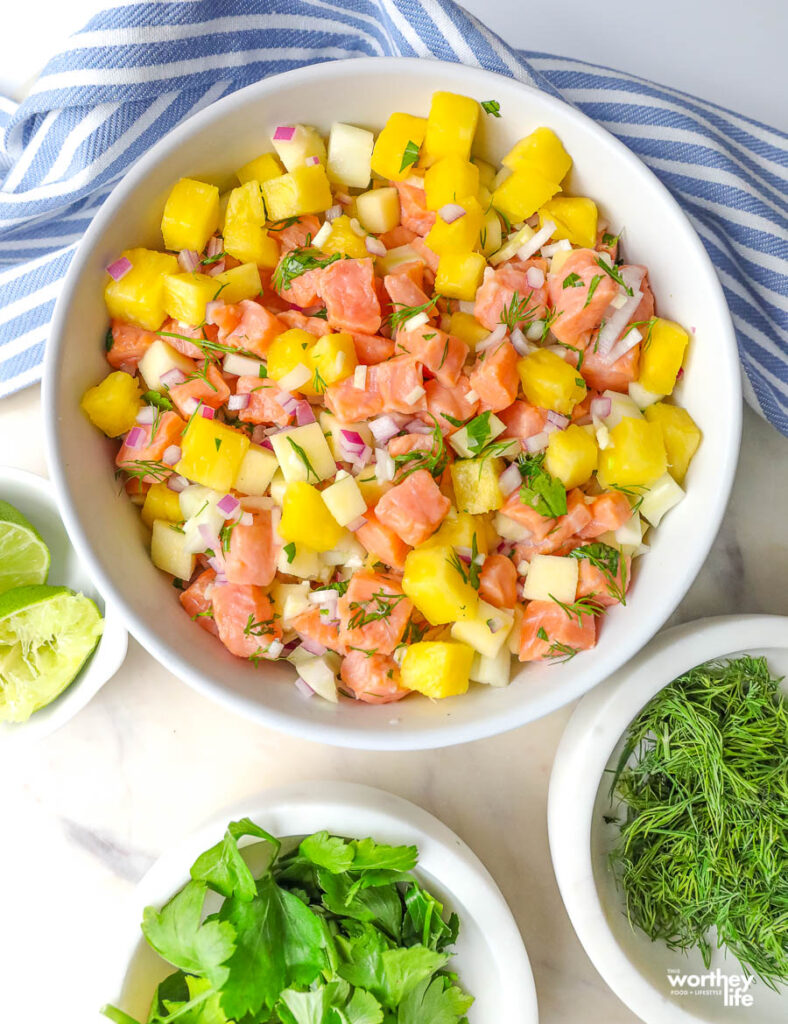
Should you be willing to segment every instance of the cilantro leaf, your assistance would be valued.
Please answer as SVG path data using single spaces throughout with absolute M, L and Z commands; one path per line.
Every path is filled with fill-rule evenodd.
M 501 117 L 500 108 L 500 103 L 495 100 L 490 100 L 486 101 L 482 101 L 481 104 L 482 109 L 489 115 L 499 118 Z
M 459 920 L 456 914 L 452 914 L 448 922 L 443 920 L 443 906 L 438 900 L 414 881 L 405 893 L 406 912 L 403 927 L 403 936 L 406 946 L 418 942 L 429 948 L 440 951 L 456 942 L 459 929 Z
M 392 1008 L 398 1006 L 419 983 L 428 978 L 445 965 L 449 957 L 420 945 L 415 945 L 407 948 L 403 947 L 386 950 L 382 955 L 383 972 L 385 989 L 384 1004 Z
M 326 985 L 317 989 L 305 992 L 289 989 L 282 991 L 277 1008 L 278 1018 L 285 1024 L 323 1024 L 326 1013 L 330 1006 L 331 991 Z
M 479 454 L 482 450 L 492 435 L 492 429 L 490 425 L 490 421 L 491 411 L 486 411 L 468 422 L 465 428 L 468 440 L 467 445 L 469 450 L 475 454 Z
M 296 248 L 287 253 L 280 261 L 272 277 L 272 283 L 275 290 L 281 292 L 289 288 L 292 280 L 311 270 L 324 268 L 340 259 L 344 258 L 342 254 L 336 253 L 326 256 L 317 250 L 313 250 L 306 248 Z
M 431 980 L 425 979 L 412 989 L 399 1006 L 397 1024 L 459 1024 L 474 1000 L 453 983 L 451 979 L 444 976 L 438 976 Z
M 257 890 L 255 880 L 238 847 L 238 839 L 244 836 L 254 836 L 262 839 L 271 845 L 274 860 L 278 852 L 280 845 L 279 841 L 247 818 L 230 823 L 221 841 L 198 857 L 191 869 L 192 880 L 203 882 L 210 888 L 226 897 L 237 895 L 240 900 L 247 902 L 255 897 Z
M 416 163 L 419 158 L 419 147 L 414 141 L 409 140 L 404 149 L 400 170 L 401 174 L 407 167 Z
M 372 994 L 357 988 L 344 1009 L 344 1016 L 349 1024 L 380 1024 L 383 1020 L 383 1011 L 379 1002 Z
M 346 874 L 338 875 L 332 874 L 324 869 L 318 869 L 317 875 L 320 887 L 323 891 L 322 901 L 325 908 L 334 914 L 362 922 L 375 924 L 397 942 L 401 936 L 403 910 L 399 893 L 394 884 L 389 884 L 362 889 Z
M 418 852 L 416 846 L 391 846 L 377 843 L 369 837 L 361 840 L 354 840 L 355 855 L 353 863 L 353 870 L 386 869 L 400 872 L 413 870 L 417 862 Z
M 520 456 L 516 461 L 523 480 L 520 490 L 520 500 L 544 517 L 555 517 L 567 514 L 567 501 L 566 490 L 561 481 L 551 476 L 543 467 L 544 452 L 536 455 Z
M 335 874 L 342 873 L 348 870 L 353 863 L 354 857 L 354 851 L 350 843 L 339 837 L 331 836 L 328 832 L 324 831 L 312 835 L 303 840 L 299 848 L 299 852 L 313 863 Z

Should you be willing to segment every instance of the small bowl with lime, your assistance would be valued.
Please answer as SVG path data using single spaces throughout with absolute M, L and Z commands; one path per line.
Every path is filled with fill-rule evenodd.
M 77 714 L 118 669 L 127 651 L 127 634 L 117 614 L 107 606 L 80 563 L 58 513 L 54 492 L 46 479 L 17 469 L 0 468 L 0 750 L 50 734 Z

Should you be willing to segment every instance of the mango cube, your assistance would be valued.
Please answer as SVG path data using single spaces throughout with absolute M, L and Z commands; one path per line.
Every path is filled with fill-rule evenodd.
M 449 329 L 449 333 L 461 339 L 472 349 L 481 341 L 488 337 L 491 332 L 471 314 L 460 311 L 451 314 Z
M 664 395 L 670 395 L 673 391 L 689 340 L 687 332 L 677 323 L 657 317 L 650 326 L 646 340 L 641 349 L 639 384 L 649 391 Z
M 559 184 L 546 178 L 532 168 L 524 168 L 514 172 L 494 190 L 492 200 L 494 207 L 507 216 L 510 221 L 517 222 L 528 219 L 557 193 L 562 190 Z
M 554 352 L 541 348 L 519 360 L 517 366 L 525 396 L 532 405 L 557 412 L 563 415 L 570 415 L 575 406 L 585 398 L 587 388 L 584 381 L 575 368 Z
M 270 378 L 277 381 L 287 376 L 301 363 L 313 372 L 311 354 L 317 340 L 315 336 L 299 328 L 292 328 L 277 336 L 271 344 L 267 356 L 267 371 Z M 297 390 L 304 394 L 315 395 L 314 382 L 310 380 L 299 386 Z
M 556 182 L 562 181 L 572 166 L 572 160 L 559 139 L 550 128 L 540 127 L 524 138 L 518 141 L 502 160 L 502 164 L 514 171 L 524 168 L 533 169 L 546 179 Z
M 315 422 L 292 428 L 272 435 L 271 441 L 282 472 L 287 483 L 312 481 L 316 482 L 333 477 L 336 473 L 337 467 L 319 423 Z
M 503 468 L 502 459 L 485 457 L 480 459 L 467 459 L 455 461 L 450 468 L 457 508 L 472 514 L 482 514 L 499 509 L 502 505 L 504 500 L 498 481 Z
M 579 564 L 576 558 L 537 554 L 531 559 L 523 589 L 523 595 L 526 600 L 536 600 L 547 601 L 554 599 L 565 604 L 571 604 L 575 601 L 579 575 Z
M 393 186 L 373 189 L 361 194 L 356 197 L 356 205 L 358 220 L 365 230 L 372 233 L 379 234 L 389 231 L 400 223 L 400 208 L 398 192 Z
M 451 629 L 451 638 L 469 645 L 475 652 L 493 660 L 502 648 L 505 649 L 506 640 L 513 626 L 513 617 L 511 613 L 491 605 L 480 598 L 475 618 L 454 623 Z
M 474 618 L 478 605 L 478 593 L 456 568 L 457 556 L 452 547 L 447 546 L 422 547 L 410 551 L 406 557 L 402 586 L 405 593 L 418 609 L 433 626 Z
M 284 497 L 281 520 L 278 529 L 280 534 L 286 541 L 306 545 L 316 552 L 331 550 L 339 541 L 343 532 L 326 505 L 320 491 L 304 481 L 293 481 L 288 483 Z
M 234 304 L 246 299 L 253 299 L 261 293 L 261 281 L 258 267 L 255 262 L 248 262 L 216 274 L 212 279 L 220 290 L 220 294 L 222 301 L 228 304 Z
M 174 524 L 166 520 L 154 520 L 152 524 L 151 551 L 151 560 L 156 567 L 180 579 L 187 580 L 191 577 L 194 571 L 196 560 L 195 555 L 187 550 L 184 532 L 172 528 Z
M 567 490 L 585 484 L 597 468 L 598 448 L 595 438 L 582 427 L 571 424 L 564 430 L 557 430 L 550 434 L 544 465 L 551 476 L 560 480 Z
M 660 426 L 667 455 L 669 472 L 680 485 L 683 481 L 689 465 L 699 445 L 701 438 L 701 432 L 686 409 L 661 402 L 657 402 L 647 408 L 644 412 L 646 420 Z
M 195 326 L 204 323 L 206 318 L 206 305 L 216 298 L 222 287 L 212 276 L 196 273 L 183 273 L 173 275 L 168 275 L 164 278 L 165 298 L 165 309 L 168 315 L 182 323 Z
M 348 474 L 338 478 L 320 493 L 322 498 L 331 514 L 340 526 L 346 526 L 365 514 L 367 507 L 366 502 L 354 477 Z
M 110 278 L 105 287 L 104 294 L 106 306 L 111 317 L 132 323 L 151 331 L 156 331 L 166 319 L 164 277 L 178 272 L 179 268 L 176 256 L 142 248 L 123 251 L 122 256 L 131 261 L 132 267 L 118 282 Z
M 488 554 L 488 539 L 483 518 L 464 512 L 458 512 L 452 508 L 438 530 L 421 545 L 419 549 L 439 546 L 462 547 L 472 549 L 475 541 L 477 551 L 484 554 Z
M 327 386 L 337 383 L 353 374 L 357 363 L 357 357 L 352 335 L 345 332 L 326 334 L 318 339 L 311 350 L 311 364 L 314 370 L 312 383 L 317 394 L 322 394 Z
M 166 482 L 153 483 L 147 493 L 141 512 L 141 517 L 147 526 L 152 527 L 153 521 L 158 519 L 173 523 L 180 523 L 183 519 L 180 506 L 179 495 L 168 487 Z
M 329 181 L 334 184 L 348 186 L 354 188 L 366 188 L 369 183 L 371 175 L 371 160 L 374 142 L 373 132 L 352 125 L 336 122 L 331 127 L 329 136 L 327 162 L 326 168 Z
M 333 202 L 330 184 L 322 164 L 299 166 L 289 173 L 262 183 L 261 187 L 269 219 L 276 221 L 285 219 L 289 217 L 321 212 L 329 208 Z
M 482 254 L 473 252 L 467 253 L 455 253 L 445 252 L 440 257 L 435 286 L 436 291 L 445 296 L 462 300 L 473 301 L 481 284 L 487 261 Z
M 435 700 L 466 693 L 469 686 L 469 676 L 474 650 L 466 644 L 449 641 L 445 642 L 436 641 L 428 642 L 423 641 L 411 645 L 407 648 L 401 667 L 401 684 L 408 689 L 417 691 Z
M 427 210 L 438 210 L 447 203 L 455 202 L 458 196 L 477 195 L 479 188 L 479 168 L 468 160 L 454 154 L 442 158 L 426 170 L 424 177 L 424 185 Z
M 434 224 L 425 239 L 426 244 L 439 255 L 446 253 L 471 253 L 479 243 L 480 234 L 484 220 L 484 214 L 477 199 L 473 196 L 460 199 L 458 203 L 466 212 L 449 224 L 438 214 Z
M 182 178 L 173 187 L 165 204 L 161 225 L 165 248 L 173 251 L 188 250 L 202 252 L 208 240 L 216 231 L 219 225 L 219 191 L 216 186 L 193 179 Z
M 234 486 L 236 490 L 242 494 L 257 496 L 264 495 L 278 467 L 278 462 L 274 454 L 261 446 L 251 444 L 240 464 Z
M 598 481 L 603 488 L 618 486 L 649 486 L 667 471 L 667 457 L 660 424 L 646 420 L 626 417 L 609 432 L 610 445 L 599 453 Z
M 285 169 L 275 154 L 269 152 L 263 154 L 239 168 L 235 174 L 242 185 L 250 181 L 263 182 L 282 175 Z
M 318 246 L 322 252 L 328 254 L 340 253 L 351 258 L 361 259 L 370 257 L 370 253 L 367 249 L 364 239 L 354 230 L 350 219 L 345 213 L 331 222 L 331 230 L 326 239 Z
M 111 373 L 98 384 L 86 391 L 80 403 L 83 410 L 92 422 L 109 437 L 117 437 L 129 431 L 135 424 L 137 414 L 141 406 L 141 393 L 137 380 L 121 370 Z
M 274 238 L 270 237 L 264 227 L 265 221 L 265 209 L 260 192 L 260 186 L 257 181 L 249 181 L 230 192 L 223 227 L 224 247 L 229 254 L 243 263 L 252 263 L 258 266 L 275 267 L 279 258 L 279 248 Z
M 539 223 L 542 228 L 547 221 L 553 222 L 556 228 L 551 237 L 556 240 L 567 239 L 573 244 L 586 248 L 594 248 L 597 237 L 598 211 L 595 203 L 590 198 L 576 197 L 562 197 L 558 196 L 545 204 L 539 209 Z
M 190 421 L 183 435 L 181 446 L 181 458 L 174 468 L 176 472 L 192 481 L 221 492 L 227 492 L 234 486 L 242 461 L 250 446 L 250 441 L 247 436 L 218 421 L 205 418 L 197 413 Z
M 379 134 L 374 146 L 371 161 L 371 169 L 382 178 L 393 181 L 402 181 L 412 173 L 411 162 L 402 167 L 406 150 L 411 144 L 418 150 L 423 142 L 427 124 L 427 119 L 397 112 L 390 115 L 385 126 Z
M 458 156 L 465 160 L 469 160 L 472 146 L 479 118 L 480 108 L 478 102 L 468 97 L 448 92 L 438 91 L 433 94 L 424 139 L 423 152 L 425 164 L 430 166 L 446 156 Z

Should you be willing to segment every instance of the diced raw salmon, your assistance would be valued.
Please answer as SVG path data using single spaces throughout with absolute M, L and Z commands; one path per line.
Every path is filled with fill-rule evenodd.
M 401 639 L 413 606 L 402 590 L 400 577 L 375 572 L 358 572 L 352 577 L 347 592 L 337 601 L 340 621 L 340 639 L 347 650 L 356 647 L 382 654 L 391 654 Z
M 517 573 L 514 565 L 510 559 L 501 554 L 492 554 L 487 556 L 482 566 L 480 574 L 479 597 L 496 607 L 510 609 L 514 608 L 517 598 L 516 586 L 517 582 Z
M 494 349 L 483 351 L 479 356 L 470 375 L 471 387 L 479 397 L 481 409 L 496 413 L 509 407 L 515 400 L 518 392 L 519 380 L 517 369 L 518 355 L 513 345 L 508 342 L 503 342 Z
M 240 421 L 258 424 L 286 426 L 293 420 L 293 414 L 286 412 L 282 406 L 278 397 L 281 393 L 277 383 L 269 378 L 260 378 L 249 375 L 239 377 L 236 384 L 236 395 L 249 394 L 249 402 L 246 407 L 240 410 L 238 414 Z
M 212 610 L 211 594 L 214 588 L 213 582 L 217 574 L 211 569 L 207 569 L 198 576 L 190 586 L 180 592 L 179 597 L 180 602 L 187 613 L 204 630 L 218 637 L 218 629 L 213 617 Z
M 277 318 L 288 328 L 298 328 L 318 337 L 331 333 L 331 328 L 322 317 L 310 316 L 306 316 L 298 310 L 292 309 L 277 314 Z
M 506 429 L 500 438 L 516 438 L 525 439 L 539 433 L 543 430 L 546 420 L 546 412 L 525 401 L 517 400 L 507 408 L 497 412 L 498 417 L 506 425 Z
M 199 326 L 187 325 L 172 319 L 168 319 L 157 333 L 165 342 L 177 351 L 190 358 L 197 360 L 205 359 L 206 350 L 200 347 L 199 342 L 214 341 L 218 340 L 218 327 L 214 324 L 204 324 Z
M 229 651 L 236 656 L 250 658 L 263 653 L 272 642 L 281 638 L 282 632 L 281 625 L 274 617 L 274 611 L 270 601 L 264 591 L 256 585 L 227 583 L 214 586 L 211 595 L 212 606 L 220 640 Z
M 629 269 L 625 264 L 621 270 L 631 269 L 643 272 L 643 277 L 638 290 L 642 291 L 643 296 L 638 306 L 632 316 L 631 322 L 638 323 L 649 320 L 654 314 L 655 310 L 655 303 L 653 293 L 650 287 L 647 268 L 643 266 L 632 265 Z M 641 333 L 645 336 L 646 331 L 642 329 Z
M 521 624 L 519 655 L 519 661 L 560 660 L 572 656 L 573 652 L 593 648 L 596 643 L 596 618 L 590 615 L 572 616 L 568 615 L 559 605 L 552 601 L 529 601 L 526 606 Z
M 385 276 L 383 280 L 384 286 L 393 307 L 397 310 L 428 305 L 430 300 L 421 288 L 420 283 L 422 276 L 421 263 L 415 264 L 404 264 L 403 267 L 417 266 L 419 283 L 415 282 L 412 276 L 401 268 L 394 272 Z M 435 312 L 434 307 L 425 310 L 426 314 L 434 317 Z
M 421 544 L 433 534 L 448 513 L 451 503 L 441 492 L 430 473 L 425 469 L 419 469 L 408 476 L 380 498 L 375 509 L 375 514 L 379 521 L 390 528 L 407 544 L 414 546 Z
M 258 300 L 270 311 L 277 314 L 291 308 L 290 304 L 287 300 L 282 298 L 274 289 L 272 280 L 274 272 L 274 268 L 269 268 L 257 267 L 261 281 L 261 287 L 262 293 Z
M 138 425 L 145 435 L 145 439 L 142 445 L 136 448 L 129 448 L 124 440 L 115 460 L 118 468 L 136 471 L 144 468 L 143 463 L 160 463 L 167 448 L 173 445 L 180 445 L 182 434 L 186 426 L 185 421 L 174 411 L 164 411 L 155 424 Z M 145 482 L 152 483 L 163 479 L 163 471 L 154 473 L 143 473 L 140 478 Z
M 370 653 L 360 650 L 351 650 L 343 660 L 341 670 L 341 679 L 345 686 L 357 700 L 372 704 L 382 704 L 396 701 L 408 695 L 411 691 L 401 685 L 399 667 L 392 657 L 378 653 Z
M 145 330 L 135 325 L 114 319 L 111 322 L 112 347 L 106 352 L 107 361 L 116 370 L 122 370 L 132 374 L 136 372 L 138 365 L 148 348 L 157 338 L 157 334 Z
M 398 330 L 395 345 L 396 351 L 412 354 L 434 377 L 447 387 L 451 387 L 457 384 L 469 352 L 468 346 L 458 338 L 445 332 L 430 324 L 425 324 L 411 331 Z
M 283 221 L 268 228 L 269 234 L 277 240 L 282 254 L 286 254 L 294 249 L 308 247 L 320 228 L 320 221 L 313 215 L 305 215 L 298 218 L 297 222 L 285 225 Z
M 620 492 L 607 492 L 596 497 L 588 507 L 590 517 L 588 522 L 576 533 L 583 538 L 593 538 L 607 532 L 616 530 L 630 519 L 632 515 L 632 509 L 626 495 Z
M 352 333 L 353 340 L 358 362 L 368 365 L 373 365 L 385 361 L 393 356 L 395 347 L 393 340 L 379 335 L 371 335 L 359 333 Z
M 629 383 L 637 379 L 639 371 L 640 342 L 613 363 L 609 363 L 599 352 L 595 352 L 593 343 L 586 349 L 580 373 L 590 387 L 598 391 L 611 390 L 622 392 L 627 392 Z
M 373 259 L 342 259 L 320 270 L 319 295 L 326 304 L 328 323 L 339 331 L 348 331 L 352 333 L 377 334 L 381 326 L 381 310 L 375 284 Z
M 495 269 L 487 267 L 484 272 L 483 282 L 477 292 L 474 310 L 474 314 L 477 320 L 492 331 L 502 322 L 503 314 L 515 326 L 524 326 L 530 322 L 544 318 L 547 289 L 546 283 L 535 289 L 527 282 L 527 263 L 516 266 L 505 264 Z
M 328 609 L 315 607 L 301 613 L 291 620 L 292 627 L 302 639 L 308 639 L 340 654 L 344 654 L 344 648 L 339 638 L 339 627 L 337 623 L 328 621 Z
M 426 393 L 427 413 L 420 413 L 419 418 L 432 427 L 436 419 L 443 435 L 449 436 L 459 429 L 459 424 L 474 417 L 479 409 L 478 399 L 471 402 L 466 398 L 471 389 L 469 378 L 462 374 L 456 384 L 449 388 L 436 379 L 426 381 L 424 385 Z M 446 416 L 451 417 L 452 423 Z
M 192 405 L 195 401 L 209 407 L 217 409 L 225 403 L 230 394 L 230 390 L 216 364 L 210 360 L 205 360 L 200 368 L 184 382 L 170 387 L 169 394 L 176 407 L 184 418 L 188 418 L 194 410 Z
M 518 488 L 509 494 L 500 510 L 501 514 L 505 515 L 517 522 L 531 532 L 532 536 L 531 540 L 535 542 L 543 540 L 557 525 L 557 519 L 547 516 L 543 516 L 529 505 L 525 504 L 520 498 L 520 490 Z
M 576 488 L 567 493 L 567 514 L 558 517 L 550 531 L 540 539 L 535 538 L 516 544 L 516 563 L 524 559 L 528 561 L 536 554 L 565 554 L 577 543 L 573 540 L 577 536 L 583 536 L 582 532 L 591 521 L 591 513 L 585 499 L 583 492 Z
M 407 454 L 413 451 L 428 451 L 432 449 L 434 442 L 432 434 L 410 433 L 396 436 L 391 439 L 388 444 L 388 450 L 390 455 L 394 458 L 399 455 Z
M 390 230 L 379 235 L 378 238 L 387 249 L 397 248 L 410 243 L 416 237 L 416 233 L 400 224 Z
M 371 377 L 375 388 L 379 393 L 382 400 L 382 409 L 388 412 L 413 413 L 426 409 L 426 392 L 418 397 L 414 395 L 419 389 L 423 390 L 422 366 L 407 354 L 376 365 L 367 371 L 368 385 Z
M 219 341 L 226 345 L 247 351 L 257 356 L 264 357 L 274 339 L 284 331 L 285 327 L 277 317 L 257 302 L 252 300 L 243 300 L 234 306 L 218 307 L 211 312 L 210 320 L 219 326 Z
M 427 210 L 425 193 L 424 189 L 405 182 L 394 182 L 399 193 L 401 216 L 401 225 L 420 236 L 426 236 L 434 224 L 436 216 L 435 212 Z
M 253 515 L 253 522 L 250 526 L 236 525 L 231 527 L 229 547 L 224 553 L 225 571 L 229 584 L 252 584 L 265 587 L 273 581 L 276 573 L 276 563 L 279 545 L 275 540 L 270 510 L 264 510 Z
M 551 326 L 551 332 L 561 341 L 583 348 L 587 345 L 589 333 L 599 326 L 606 310 L 618 291 L 618 285 L 599 265 L 600 256 L 595 250 L 579 249 L 573 252 L 562 265 L 559 273 L 548 275 L 549 299 L 556 317 Z M 564 286 L 571 275 L 576 275 L 580 283 Z M 593 293 L 589 299 L 589 292 L 593 283 Z
M 601 252 L 607 252 L 613 261 L 617 260 L 618 248 L 618 236 L 612 235 L 607 226 L 600 226 L 597 234 L 597 238 L 595 246 L 596 251 Z M 606 235 L 610 238 L 616 239 L 612 243 L 603 241 Z
M 379 521 L 375 515 L 373 509 L 369 509 L 365 514 L 366 522 L 355 531 L 356 538 L 375 559 L 395 569 L 404 569 L 406 555 L 410 549 L 393 530 Z
M 382 395 L 377 389 L 374 382 L 370 380 L 372 371 L 368 371 L 367 386 L 363 389 L 356 388 L 353 383 L 353 376 L 327 388 L 324 397 L 327 408 L 343 422 L 350 423 L 365 420 L 383 411 L 384 406 Z
M 439 262 L 439 257 L 437 253 L 428 246 L 427 246 L 422 237 L 416 235 L 409 244 L 418 254 L 423 260 L 433 275 L 437 273 Z M 425 274 L 425 284 L 427 283 Z
M 577 598 L 592 597 L 596 603 L 606 607 L 620 602 L 617 594 L 628 592 L 631 581 L 631 557 L 619 557 L 619 565 L 616 577 L 612 580 L 585 558 L 579 559 L 579 577 L 577 593 Z

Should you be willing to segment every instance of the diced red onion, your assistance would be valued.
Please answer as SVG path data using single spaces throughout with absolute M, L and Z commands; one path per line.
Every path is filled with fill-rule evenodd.
M 220 541 L 218 536 L 207 523 L 199 523 L 198 530 L 200 535 L 205 544 L 205 549 L 210 548 L 215 551 L 219 551 L 221 547 Z
M 314 697 L 315 692 L 299 675 L 294 680 L 294 685 L 299 694 L 304 698 L 307 699 Z
M 237 523 L 241 526 L 249 526 L 253 525 L 253 516 L 251 512 L 245 511 L 241 513 Z
M 325 220 L 331 222 L 341 216 L 343 211 L 341 206 L 337 204 L 329 208 L 325 212 Z
M 609 353 L 624 328 L 630 321 L 642 298 L 642 293 L 636 290 L 633 295 L 628 297 L 622 306 L 612 311 L 598 334 L 598 350 L 603 357 Z
M 367 520 L 364 516 L 360 516 L 346 525 L 346 529 L 350 531 L 350 532 L 354 532 L 366 524 Z
M 387 254 L 387 250 L 384 244 L 377 238 L 371 235 L 367 235 L 365 239 L 365 244 L 367 251 L 377 256 L 384 256 Z
M 187 478 L 173 473 L 168 479 L 167 482 L 167 487 L 176 493 L 179 493 L 186 489 L 190 484 Z
M 507 331 L 507 326 L 504 324 L 500 324 L 495 327 L 491 333 L 476 346 L 476 351 L 484 350 L 500 342 L 505 338 Z
M 542 451 L 546 448 L 549 440 L 548 432 L 545 430 L 525 439 L 523 443 L 526 450 L 530 453 L 534 453 Z
M 642 282 L 645 276 L 645 268 L 631 265 L 626 265 L 619 268 L 620 275 L 626 286 L 634 292 L 639 290 Z
M 177 445 L 171 445 L 167 447 L 162 455 L 162 462 L 168 466 L 173 466 L 180 460 L 182 452 L 181 451 L 181 447 Z
M 259 442 L 260 446 L 264 448 L 273 452 L 274 450 L 273 445 L 269 438 L 265 437 Z
M 222 236 L 214 235 L 208 241 L 205 251 L 206 258 L 212 258 L 218 255 L 223 249 L 224 244 Z
M 472 557 L 472 552 L 471 548 L 463 546 L 459 546 L 454 548 L 459 559 L 467 564 L 470 564 Z
M 541 288 L 545 282 L 545 276 L 543 271 L 537 267 L 529 267 L 526 272 L 526 280 L 529 287 L 536 289 Z
M 215 411 L 211 406 L 203 405 L 200 410 L 202 418 L 213 420 L 215 417 Z
M 144 446 L 147 440 L 147 433 L 140 427 L 135 426 L 130 430 L 126 436 L 124 443 L 127 448 L 136 450 Z
M 247 393 L 243 394 L 238 394 L 230 395 L 227 401 L 227 408 L 232 411 L 245 409 L 249 404 L 250 398 L 250 394 Z
M 426 393 L 425 389 L 421 386 L 417 384 L 405 397 L 405 402 L 410 405 L 412 405 L 419 401 Z
M 571 250 L 571 243 L 566 239 L 562 239 L 554 243 L 542 246 L 541 255 L 547 258 L 551 258 L 560 252 L 567 252 Z
M 548 435 L 555 432 L 559 429 L 555 424 L 548 420 L 547 420 L 543 427 L 543 432 Z
M 178 263 L 183 272 L 190 273 L 198 269 L 200 256 L 196 251 L 184 249 L 179 252 L 178 259 Z
M 125 257 L 121 257 L 106 267 L 106 271 L 114 281 L 120 281 L 132 268 L 132 263 Z
M 429 317 L 427 313 L 422 311 L 409 318 L 402 324 L 401 329 L 404 332 L 409 332 L 418 329 L 419 327 L 426 326 L 429 322 Z
M 168 389 L 176 386 L 185 382 L 187 378 L 183 371 L 177 367 L 173 367 L 160 376 L 160 383 L 164 384 Z
M 325 655 L 327 648 L 310 637 L 304 637 L 301 643 L 301 647 L 310 654 L 317 656 Z
M 518 466 L 513 462 L 502 472 L 499 478 L 499 486 L 501 491 L 505 496 L 515 491 L 520 486 L 522 479 Z
M 560 430 L 564 430 L 569 425 L 570 421 L 569 417 L 558 413 L 552 410 L 547 410 L 547 421 L 555 425 Z
M 513 346 L 519 355 L 524 356 L 535 350 L 535 348 L 526 338 L 520 328 L 516 328 L 511 332 L 510 339 Z
M 295 410 L 296 423 L 300 426 L 315 422 L 315 417 L 312 407 L 308 401 L 303 400 L 297 402 Z
M 280 390 L 274 397 L 283 410 L 285 412 L 289 415 L 294 414 L 299 401 L 293 395 L 286 391 Z
M 225 259 L 223 258 L 212 263 L 205 268 L 207 271 L 208 275 L 212 277 L 224 272 L 225 268 Z
M 601 396 L 593 399 L 590 404 L 590 412 L 593 417 L 603 419 L 610 415 L 612 410 L 612 402 L 611 397 Z
M 306 166 L 314 166 L 320 163 L 319 157 L 315 155 L 311 155 L 306 157 L 305 162 Z
M 359 455 L 366 446 L 366 442 L 356 430 L 340 429 L 341 445 L 345 450 L 351 452 L 355 455 Z
M 518 249 L 516 254 L 519 260 L 527 260 L 545 244 L 556 230 L 556 225 L 551 221 L 547 221 L 541 229 L 537 232 Z
M 266 656 L 271 659 L 276 659 L 280 657 L 284 648 L 284 646 L 282 642 L 278 640 L 273 640 L 268 646 Z
M 295 126 L 289 125 L 280 125 L 275 128 L 273 135 L 273 141 L 291 142 L 295 133 Z
M 432 434 L 434 430 L 434 426 L 432 427 L 421 420 L 416 418 L 411 420 L 405 424 L 404 428 L 406 432 L 427 435 Z
M 371 431 L 376 441 L 380 444 L 385 444 L 399 432 L 400 428 L 390 415 L 381 415 L 380 417 L 370 420 L 368 424 Z
M 137 424 L 150 425 L 153 423 L 155 416 L 154 407 L 147 405 L 141 407 L 136 416 L 136 420 Z
M 678 372 L 676 378 L 677 381 L 681 380 L 684 375 L 684 369 L 685 368 L 681 367 Z
M 613 364 L 638 344 L 643 338 L 641 332 L 636 328 L 630 328 L 605 356 L 603 361 L 609 364 Z
M 393 459 L 385 449 L 381 448 L 375 448 L 376 472 L 376 477 L 379 483 L 385 483 L 394 479 L 396 467 Z
M 225 520 L 236 514 L 240 507 L 240 503 L 238 499 L 229 494 L 227 494 L 218 501 L 216 507 Z
M 438 210 L 438 214 L 445 223 L 450 224 L 463 217 L 466 213 L 465 209 L 460 205 L 456 203 L 447 203 Z
M 223 559 L 219 556 L 212 556 L 207 559 L 207 565 L 217 573 L 217 579 L 221 582 L 227 582 L 227 579 L 225 571 L 225 565 Z
M 500 629 L 502 624 L 496 619 L 494 617 L 488 620 L 488 625 L 490 632 L 494 634 Z

